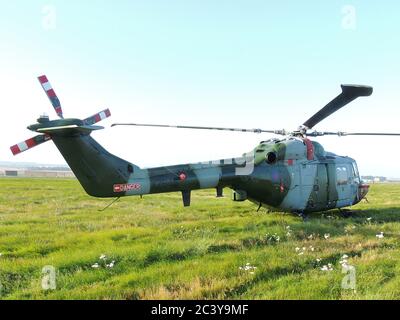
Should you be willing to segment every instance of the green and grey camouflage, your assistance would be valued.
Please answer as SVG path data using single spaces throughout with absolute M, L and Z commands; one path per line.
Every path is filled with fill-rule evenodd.
M 358 97 L 371 95 L 373 88 L 366 86 L 342 85 L 342 92 L 295 131 L 250 129 L 242 129 L 207 127 L 179 126 L 176 128 L 231 130 L 260 133 L 265 132 L 285 136 L 261 142 L 255 149 L 237 158 L 206 162 L 143 169 L 108 152 L 90 136 L 91 132 L 103 128 L 94 124 L 111 115 L 107 109 L 83 120 L 77 119 L 64 119 L 60 102 L 46 76 L 40 76 L 39 80 L 60 119 L 50 121 L 48 117 L 40 117 L 37 123 L 27 128 L 41 134 L 11 147 L 12 154 L 17 154 L 49 140 L 53 141 L 85 190 L 89 195 L 97 197 L 117 197 L 170 192 L 182 192 L 184 206 L 189 206 L 191 191 L 196 189 L 215 188 L 217 196 L 222 196 L 222 190 L 226 187 L 233 189 L 232 200 L 237 201 L 249 200 L 257 204 L 275 208 L 283 211 L 301 214 L 351 206 L 359 202 L 368 193 L 368 186 L 361 182 L 356 163 L 352 158 L 337 155 L 325 151 L 321 144 L 308 138 L 329 135 L 400 135 L 396 133 L 358 133 L 309 131 L 318 123 Z M 138 124 L 115 124 L 128 125 L 171 127 L 166 125 Z

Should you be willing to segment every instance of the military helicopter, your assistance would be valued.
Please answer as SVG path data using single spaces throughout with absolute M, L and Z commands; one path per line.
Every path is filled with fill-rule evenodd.
M 372 95 L 373 87 L 357 85 L 342 85 L 340 94 L 305 122 L 296 131 L 210 127 L 188 126 L 174 126 L 159 124 L 116 123 L 111 126 L 123 125 L 214 130 L 223 130 L 273 134 L 283 136 L 263 141 L 252 151 L 234 159 L 225 159 L 214 161 L 143 169 L 110 153 L 91 137 L 91 132 L 104 128 L 95 124 L 111 115 L 110 110 L 106 109 L 85 119 L 64 118 L 60 101 L 46 76 L 37 77 L 60 119 L 50 120 L 48 116 L 41 116 L 36 123 L 26 127 L 30 130 L 41 134 L 10 147 L 11 151 L 15 155 L 47 141 L 52 140 L 87 193 L 95 197 L 116 197 L 172 192 L 182 192 L 183 206 L 189 206 L 191 201 L 191 191 L 198 189 L 215 188 L 217 197 L 223 196 L 223 188 L 228 187 L 233 190 L 232 197 L 234 201 L 249 200 L 259 205 L 304 216 L 308 213 L 352 206 L 362 200 L 368 192 L 369 186 L 361 181 L 355 159 L 325 151 L 322 145 L 315 141 L 311 141 L 308 137 L 318 137 L 327 135 L 350 136 L 376 135 L 381 136 L 400 136 L 400 133 L 340 132 L 310 131 L 314 126 L 356 98 Z

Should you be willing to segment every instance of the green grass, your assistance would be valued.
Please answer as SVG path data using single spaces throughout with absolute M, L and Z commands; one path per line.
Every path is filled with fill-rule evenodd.
M 3 179 L 0 184 L 0 298 L 5 299 L 267 299 L 400 299 L 400 184 L 373 185 L 368 196 L 369 203 L 364 202 L 354 207 L 356 213 L 350 218 L 342 218 L 336 211 L 312 215 L 307 223 L 293 215 L 267 212 L 248 202 L 232 202 L 226 189 L 227 198 L 216 199 L 213 190 L 195 191 L 192 196 L 192 207 L 184 208 L 179 194 L 149 195 L 142 199 L 134 197 L 122 198 L 107 210 L 100 212 L 111 200 L 87 197 L 76 180 L 38 179 Z M 339 262 L 343 254 L 349 255 L 349 263 L 356 268 L 357 291 L 341 289 L 342 274 Z M 43 266 L 55 266 L 57 286 L 56 290 L 43 290 L 41 286 Z M 102 254 L 107 255 L 107 263 L 115 259 L 114 268 L 108 268 L 101 262 L 99 268 L 92 268 Z M 334 271 L 320 271 L 321 266 L 330 262 Z M 258 268 L 252 270 L 241 270 L 247 263 Z M 306 248 L 305 253 L 300 256 L 295 247 Z M 384 232 L 383 240 L 376 237 L 378 232 Z M 275 242 L 273 234 L 277 234 L 281 239 Z M 288 225 L 292 231 L 287 235 Z M 331 237 L 325 239 L 327 232 Z

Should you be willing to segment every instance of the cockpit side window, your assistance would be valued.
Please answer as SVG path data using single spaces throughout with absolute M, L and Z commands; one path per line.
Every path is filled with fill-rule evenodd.
M 356 162 L 353 162 L 352 165 L 354 177 L 354 181 L 358 183 L 360 183 L 360 178 L 358 168 Z
M 340 165 L 336 166 L 337 186 L 338 185 L 344 185 L 348 183 L 348 171 L 346 166 L 342 165 Z

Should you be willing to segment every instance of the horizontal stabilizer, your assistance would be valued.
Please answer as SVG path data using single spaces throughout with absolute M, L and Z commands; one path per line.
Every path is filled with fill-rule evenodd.
M 90 133 L 91 131 L 104 129 L 105 128 L 101 126 L 85 125 L 78 125 L 72 124 L 74 125 L 58 126 L 54 127 L 40 128 L 36 130 L 39 132 L 51 134 L 55 134 L 60 133 L 64 134 L 76 133 L 80 132 L 81 133 Z

